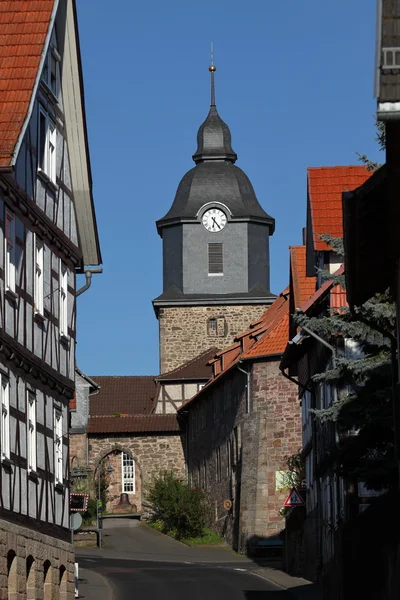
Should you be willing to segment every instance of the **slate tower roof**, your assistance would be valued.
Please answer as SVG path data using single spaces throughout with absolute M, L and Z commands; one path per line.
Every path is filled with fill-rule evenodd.
M 246 174 L 234 164 L 238 158 L 232 147 L 230 128 L 221 118 L 217 110 L 215 100 L 215 86 L 214 81 L 215 67 L 211 65 L 211 103 L 209 112 L 205 120 L 199 128 L 197 136 L 197 149 L 193 157 L 196 166 L 186 173 L 178 186 L 174 201 L 170 209 L 163 218 L 157 221 L 157 228 L 161 237 L 163 228 L 183 221 L 188 222 L 197 220 L 199 209 L 208 202 L 216 202 L 224 204 L 231 211 L 232 219 L 248 219 L 268 224 L 270 235 L 274 232 L 275 221 L 259 204 L 252 185 Z

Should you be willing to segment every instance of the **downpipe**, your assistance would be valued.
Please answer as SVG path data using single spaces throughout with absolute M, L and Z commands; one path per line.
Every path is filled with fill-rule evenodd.
M 90 268 L 88 267 L 84 269 L 85 279 L 86 277 L 86 282 L 80 289 L 76 291 L 75 296 L 76 297 L 77 297 L 83 293 L 88 289 L 90 288 L 93 274 L 99 274 L 103 272 L 103 269 L 100 267 L 96 267 Z

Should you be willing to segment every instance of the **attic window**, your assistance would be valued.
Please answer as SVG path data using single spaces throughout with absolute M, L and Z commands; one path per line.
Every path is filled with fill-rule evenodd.
M 38 162 L 39 172 L 45 175 L 47 180 L 49 180 L 55 184 L 56 182 L 56 136 L 57 138 L 56 126 L 42 107 L 39 107 L 39 140 L 38 145 L 39 149 Z
M 391 48 L 382 48 L 382 57 L 381 64 L 383 69 L 400 69 L 400 48 L 393 47 Z
M 208 274 L 212 276 L 219 275 L 223 275 L 223 247 L 222 243 L 208 243 Z
M 46 58 L 43 66 L 42 77 L 43 81 L 53 94 L 56 99 L 59 91 L 59 67 L 60 57 L 55 47 L 52 47 L 49 51 Z

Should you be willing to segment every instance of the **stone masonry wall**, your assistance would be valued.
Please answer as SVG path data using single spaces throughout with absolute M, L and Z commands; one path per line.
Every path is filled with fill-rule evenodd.
M 256 320 L 269 308 L 264 304 L 259 305 L 201 306 L 160 308 L 159 313 L 160 363 L 160 373 L 164 373 L 174 369 L 213 346 L 220 348 L 228 347 L 237 335 L 246 330 L 251 322 Z M 218 328 L 214 335 L 208 331 L 208 322 L 210 318 L 218 318 Z M 221 320 L 217 317 L 223 317 L 223 327 L 220 326 Z
M 301 448 L 301 416 L 296 386 L 283 377 L 279 369 L 279 361 L 261 361 L 251 365 L 251 385 L 250 410 L 246 413 L 246 377 L 235 368 L 212 387 L 206 389 L 188 412 L 188 467 L 192 484 L 201 487 L 207 491 L 213 512 L 213 525 L 236 550 L 251 551 L 251 546 L 257 539 L 275 537 L 284 526 L 284 520 L 278 514 L 288 492 L 279 490 L 279 475 L 286 467 L 286 457 L 295 453 Z M 224 509 L 224 500 L 232 500 L 231 510 Z
M 70 544 L 39 532 L 0 519 L 0 600 L 51 600 L 56 597 L 62 600 L 72 600 L 74 596 L 74 550 Z
M 179 434 L 165 434 L 139 435 L 135 434 L 127 435 L 116 434 L 114 435 L 89 435 L 89 465 L 93 470 L 92 478 L 96 476 L 96 471 L 99 461 L 116 452 L 125 452 L 134 458 L 136 467 L 135 471 L 137 488 L 136 493 L 132 498 L 131 502 L 136 504 L 139 510 L 146 513 L 146 487 L 161 471 L 172 470 L 179 476 L 185 476 L 185 467 L 183 447 L 183 441 Z M 110 476 L 111 494 L 109 509 L 116 505 L 117 501 L 116 495 L 118 487 L 117 478 L 122 476 L 117 468 Z
M 296 385 L 284 378 L 279 369 L 279 360 L 253 363 L 251 376 L 252 410 L 243 427 L 243 438 L 250 442 L 243 446 L 242 480 L 250 482 L 244 487 L 242 496 L 241 533 L 242 539 L 250 540 L 252 536 L 270 537 L 278 534 L 284 527 L 284 519 L 278 514 L 288 492 L 280 489 L 280 472 L 286 470 L 286 457 L 295 454 L 301 449 L 302 439 L 301 413 Z

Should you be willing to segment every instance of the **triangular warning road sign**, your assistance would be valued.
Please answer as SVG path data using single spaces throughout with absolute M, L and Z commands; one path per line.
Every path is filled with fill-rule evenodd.
M 303 506 L 306 504 L 300 494 L 295 487 L 293 487 L 290 493 L 285 501 L 284 506 L 288 507 Z

